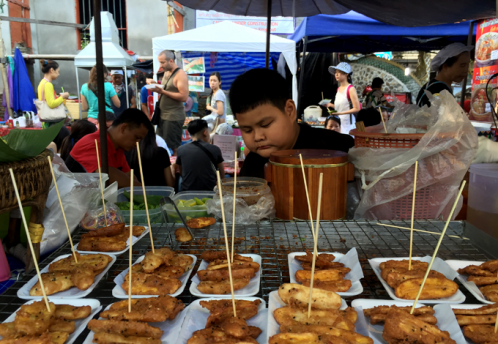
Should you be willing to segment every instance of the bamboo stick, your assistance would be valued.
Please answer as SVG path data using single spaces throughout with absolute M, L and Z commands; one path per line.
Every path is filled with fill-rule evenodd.
M 311 312 L 312 300 L 313 284 L 315 268 L 315 264 L 317 255 L 317 247 L 320 219 L 321 203 L 322 197 L 323 175 L 323 173 L 320 173 L 319 184 L 318 199 L 317 216 L 317 220 L 315 228 L 316 228 L 316 232 L 314 236 L 314 250 L 313 255 L 311 275 L 310 286 L 310 291 L 308 309 L 308 318 L 310 318 Z
M 381 225 L 387 227 L 397 228 L 400 229 L 411 230 L 410 228 L 392 225 L 380 223 L 376 223 L 376 225 Z M 419 232 L 436 235 L 441 235 L 441 233 L 434 232 L 423 230 L 417 229 L 413 229 L 413 231 Z M 467 238 L 463 238 L 455 235 L 448 235 L 448 237 L 450 237 L 460 239 L 468 240 Z
M 134 172 L 131 168 L 130 175 L 130 224 L 129 229 L 130 227 L 129 244 L 129 270 L 128 275 L 129 273 L 128 292 L 128 312 L 131 313 L 131 301 L 132 279 L 132 257 L 133 235 L 132 237 L 133 229 L 133 197 L 134 191 L 133 193 Z M 151 231 L 150 229 L 149 227 L 149 231 Z
M 386 134 L 387 132 L 387 131 L 385 123 L 382 112 L 379 106 L 378 110 L 380 114 L 382 122 L 385 132 Z
M 306 176 L 303 161 L 302 156 L 303 155 L 299 154 L 301 165 L 305 190 L 307 201 L 309 213 L 311 229 L 313 237 L 313 239 L 315 234 L 314 231 L 313 219 L 312 214 L 310 200 L 308 190 Z
M 235 170 L 234 174 L 233 197 L 233 211 L 232 232 L 232 243 L 231 252 L 232 252 L 231 257 L 231 261 L 233 264 L 234 260 L 234 246 L 235 234 L 234 236 L 235 230 L 235 223 L 236 203 L 236 191 L 237 173 L 237 169 L 238 165 L 237 160 L 237 154 L 236 150 L 234 154 L 235 156 L 234 164 Z
M 143 174 L 143 169 L 141 159 L 141 155 L 138 141 L 136 144 L 137 148 L 138 160 L 139 164 L 140 174 L 141 177 L 143 194 L 146 213 L 148 225 L 151 244 L 152 253 L 155 253 L 153 238 L 151 225 L 150 220 L 149 212 L 148 209 L 148 205 L 145 188 L 145 184 Z M 130 208 L 132 207 L 132 203 L 130 203 Z M 132 224 L 131 222 L 130 225 Z
M 415 210 L 416 192 L 417 175 L 418 169 L 418 161 L 416 161 L 415 164 L 414 176 L 413 189 L 412 206 L 411 217 L 410 238 L 409 260 L 409 265 L 408 270 L 411 270 L 412 253 L 413 243 L 413 235 L 414 215 Z

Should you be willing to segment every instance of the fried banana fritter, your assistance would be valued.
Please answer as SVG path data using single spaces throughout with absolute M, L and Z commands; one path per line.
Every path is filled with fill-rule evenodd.
M 128 337 L 134 336 L 141 337 L 147 337 L 155 339 L 160 339 L 163 334 L 163 331 L 144 322 L 132 321 L 104 320 L 98 320 L 92 319 L 88 324 L 88 328 L 95 333 L 107 333 L 116 334 Z

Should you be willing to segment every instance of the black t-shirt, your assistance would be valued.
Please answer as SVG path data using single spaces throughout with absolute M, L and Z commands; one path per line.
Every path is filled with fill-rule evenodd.
M 426 89 L 434 95 L 436 95 L 440 93 L 440 92 L 444 90 L 448 90 L 451 94 L 453 94 L 452 89 L 444 82 L 434 79 L 424 85 L 419 92 L 417 97 L 416 100 L 416 104 L 421 107 L 425 105 L 431 106 L 429 99 L 425 93 Z
M 159 147 L 156 153 L 151 159 L 146 159 L 142 156 L 142 163 L 143 173 L 145 181 L 145 186 L 167 186 L 164 171 L 164 169 L 171 166 L 170 157 L 167 151 L 163 147 Z M 138 162 L 129 166 L 134 170 L 134 174 L 140 182 L 142 182 Z
M 293 148 L 294 149 L 322 149 L 342 151 L 347 153 L 354 145 L 354 140 L 350 135 L 344 134 L 329 130 L 318 128 L 314 128 L 305 124 L 300 124 L 300 130 L 298 138 Z M 264 166 L 270 160 L 252 152 L 247 155 L 240 173 L 241 176 L 246 177 L 251 177 L 264 178 Z
M 214 188 L 217 182 L 216 174 L 212 167 L 213 163 L 208 155 L 199 147 L 193 143 L 189 143 L 178 148 L 176 164 L 182 166 L 182 178 L 181 191 L 213 191 Z M 197 141 L 206 149 L 211 153 L 214 158 L 215 168 L 224 161 L 222 155 L 220 148 L 214 145 L 201 141 Z

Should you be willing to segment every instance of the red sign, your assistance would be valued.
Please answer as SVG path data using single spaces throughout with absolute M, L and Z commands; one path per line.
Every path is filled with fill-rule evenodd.
M 476 35 L 475 58 L 475 64 L 473 74 L 471 100 L 471 108 L 469 114 L 469 119 L 479 121 L 484 121 L 488 122 L 492 121 L 491 107 L 486 95 L 486 85 L 491 76 L 498 72 L 498 18 L 482 20 L 478 22 Z M 496 87 L 496 78 L 490 83 L 490 87 Z
M 408 95 L 405 93 L 395 93 L 395 97 L 400 101 L 403 103 L 407 104 L 411 103 L 409 101 Z M 385 93 L 384 95 L 387 101 L 387 102 L 392 103 L 393 99 L 393 97 L 389 94 Z

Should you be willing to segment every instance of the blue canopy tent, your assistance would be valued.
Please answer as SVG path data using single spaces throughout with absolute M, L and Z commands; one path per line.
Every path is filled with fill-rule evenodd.
M 418 27 L 404 27 L 387 24 L 380 22 L 353 11 L 340 15 L 318 15 L 306 18 L 303 21 L 289 38 L 297 42 L 306 41 L 306 51 L 313 52 L 337 52 L 360 53 L 371 53 L 381 51 L 402 51 L 415 50 L 424 51 L 439 50 L 450 43 L 457 42 L 466 43 L 469 33 L 469 22 Z M 475 27 L 472 32 L 475 36 Z

